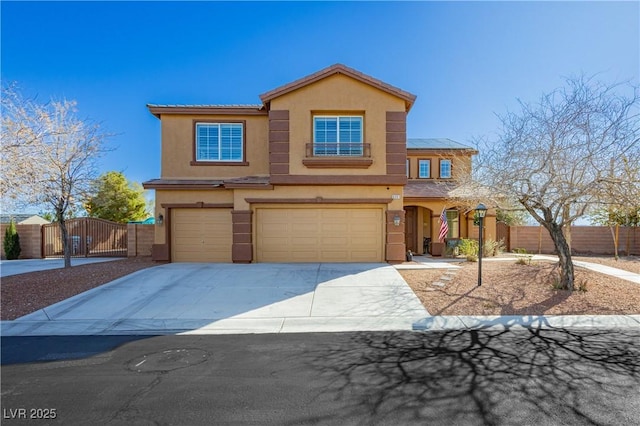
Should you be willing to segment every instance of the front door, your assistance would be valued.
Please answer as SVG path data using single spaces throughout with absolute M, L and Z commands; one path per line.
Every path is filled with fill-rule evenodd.
M 411 251 L 413 253 L 417 253 L 417 207 L 413 206 L 409 207 L 405 207 L 405 239 L 406 249 Z

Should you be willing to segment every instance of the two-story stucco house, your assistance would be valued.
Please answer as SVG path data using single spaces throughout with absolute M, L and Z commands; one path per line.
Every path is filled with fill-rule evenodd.
M 450 238 L 473 236 L 473 218 L 467 207 L 451 205 L 449 194 L 459 173 L 469 173 L 474 149 L 446 139 L 406 140 L 406 118 L 417 96 L 343 65 L 337 64 L 263 94 L 259 105 L 148 105 L 150 112 L 160 119 L 162 152 L 161 177 L 144 183 L 144 187 L 156 191 L 156 228 L 153 255 L 155 260 L 218 262 L 402 262 L 408 250 L 422 254 L 426 238 L 436 240 L 439 230 L 439 217 L 446 207 Z M 487 234 L 495 234 L 495 219 Z

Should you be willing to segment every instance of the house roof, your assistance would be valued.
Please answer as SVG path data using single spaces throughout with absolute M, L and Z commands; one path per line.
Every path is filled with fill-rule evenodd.
M 409 180 L 404 188 L 404 198 L 429 198 L 436 199 L 449 198 L 466 199 L 470 200 L 477 199 L 491 199 L 495 198 L 495 193 L 488 188 L 476 182 L 466 182 L 462 183 L 458 182 L 419 180 Z
M 213 104 L 190 105 L 182 104 L 147 104 L 147 107 L 152 114 L 159 118 L 163 113 L 178 114 L 214 114 L 233 115 L 237 114 L 248 115 L 266 115 L 267 113 L 262 104 L 233 104 L 229 105 Z
M 273 99 L 301 88 L 331 76 L 338 74 L 342 74 L 395 96 L 405 100 L 406 109 L 407 113 L 415 102 L 416 96 L 408 92 L 367 75 L 354 69 L 341 64 L 335 64 L 307 76 L 284 85 L 262 94 L 260 97 L 265 105 Z
M 467 145 L 465 145 L 447 138 L 408 138 L 407 141 L 407 149 L 425 150 L 432 149 L 451 149 L 468 150 L 472 150 L 477 152 L 475 148 Z
M 202 189 L 225 188 L 251 188 L 258 189 L 262 188 L 267 189 L 271 188 L 268 176 L 246 176 L 237 178 L 215 179 L 153 179 L 142 183 L 145 189 L 170 189 L 174 188 L 187 189 Z
M 146 189 L 169 189 L 177 187 L 184 189 L 200 189 L 217 188 L 222 186 L 223 182 L 222 180 L 210 180 L 188 179 L 153 179 L 142 183 L 143 187 Z
M 449 198 L 451 193 L 457 186 L 456 184 L 447 182 L 419 181 L 409 180 L 404 188 L 404 198 Z
M 30 214 L 2 214 L 0 217 L 0 223 L 10 223 L 12 218 L 16 224 L 47 224 L 51 222 L 47 220 L 38 215 Z

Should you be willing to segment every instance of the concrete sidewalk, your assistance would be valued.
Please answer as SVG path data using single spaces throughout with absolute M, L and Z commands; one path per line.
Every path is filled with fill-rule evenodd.
M 31 272 L 63 268 L 65 259 L 59 258 L 46 258 L 44 259 L 31 259 L 9 260 L 2 260 L 0 263 L 0 277 L 3 277 Z M 122 260 L 122 257 L 91 257 L 87 258 L 71 258 L 71 265 L 75 266 L 93 263 Z

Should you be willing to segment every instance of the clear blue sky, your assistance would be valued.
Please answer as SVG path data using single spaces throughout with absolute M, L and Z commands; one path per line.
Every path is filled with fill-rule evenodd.
M 1 69 L 3 81 L 17 81 L 27 97 L 77 99 L 80 115 L 101 122 L 107 131 L 119 134 L 110 141 L 117 149 L 101 160 L 102 171 L 122 170 L 129 179 L 140 182 L 160 176 L 160 125 L 146 108 L 146 103 L 175 104 L 259 103 L 259 94 L 335 63 L 342 63 L 417 95 L 416 102 L 408 117 L 408 137 L 446 137 L 465 143 L 473 137 L 490 134 L 499 128 L 495 115 L 515 106 L 515 99 L 532 100 L 562 84 L 563 76 L 598 73 L 606 81 L 630 80 L 638 84 L 640 69 L 640 2 L 624 2 L 179 2 L 1 2 Z

